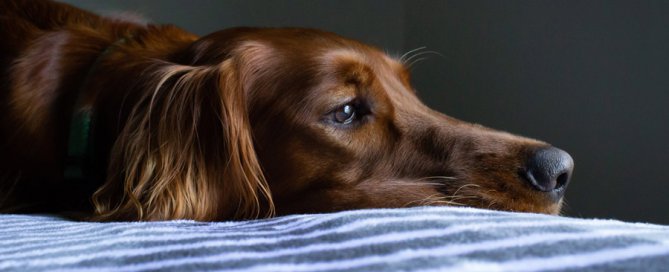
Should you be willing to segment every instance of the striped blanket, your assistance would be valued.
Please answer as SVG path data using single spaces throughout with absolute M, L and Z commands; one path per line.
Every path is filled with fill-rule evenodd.
M 364 210 L 328 214 L 287 216 L 271 219 L 236 222 L 214 222 L 177 221 L 130 223 L 101 223 L 73 222 L 57 216 L 0 215 L 0 271 L 190 271 L 213 270 L 238 271 L 521 271 L 583 270 L 602 271 L 622 270 L 669 271 L 669 227 L 609 220 L 591 220 L 451 207 L 421 207 L 417 208 Z

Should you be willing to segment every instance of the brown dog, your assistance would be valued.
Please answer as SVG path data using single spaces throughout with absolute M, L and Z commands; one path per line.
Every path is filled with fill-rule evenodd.
M 392 59 L 374 48 L 327 32 L 305 29 L 227 29 L 200 38 L 173 26 L 143 25 L 116 19 L 107 19 L 62 3 L 31 0 L 9 0 L 0 2 L 1 123 L 0 206 L 6 211 L 90 211 L 96 220 L 158 220 L 184 218 L 200 220 L 244 219 L 277 214 L 338 211 L 347 209 L 425 205 L 460 205 L 527 212 L 558 213 L 574 164 L 568 154 L 545 143 L 459 121 L 432 110 L 420 102 L 410 84 L 409 75 L 401 60 Z

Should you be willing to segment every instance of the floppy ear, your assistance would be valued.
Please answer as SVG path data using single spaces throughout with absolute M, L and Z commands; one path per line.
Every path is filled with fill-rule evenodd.
M 274 208 L 271 196 L 254 149 L 245 94 L 240 83 L 234 60 L 230 59 L 214 66 L 197 66 L 167 65 L 159 71 L 153 91 L 147 91 L 134 107 L 112 150 L 106 183 L 92 196 L 97 220 L 156 220 L 179 219 L 210 220 L 254 218 L 273 215 Z

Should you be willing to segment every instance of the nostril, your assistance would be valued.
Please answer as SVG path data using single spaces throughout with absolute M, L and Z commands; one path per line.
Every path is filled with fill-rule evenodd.
M 573 167 L 573 160 L 569 154 L 562 150 L 552 147 L 545 147 L 533 151 L 528 160 L 523 174 L 525 178 L 535 190 L 546 192 L 562 191 L 568 185 Z
M 557 178 L 556 183 L 555 190 L 559 190 L 565 187 L 566 187 L 567 184 L 569 180 L 569 173 L 561 173 Z

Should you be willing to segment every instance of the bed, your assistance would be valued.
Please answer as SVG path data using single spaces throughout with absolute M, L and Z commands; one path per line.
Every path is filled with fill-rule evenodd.
M 236 271 L 529 271 L 605 271 L 626 270 L 669 271 L 669 226 L 604 220 L 580 219 L 544 215 L 493 211 L 456 207 L 418 207 L 400 209 L 377 209 L 350 211 L 329 214 L 295 215 L 270 219 L 234 222 L 208 222 L 182 221 L 117 223 L 75 222 L 55 215 L 0 215 L 0 271 L 192 271 L 213 270 Z

